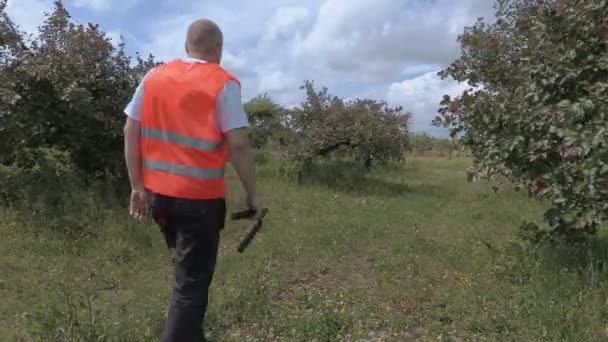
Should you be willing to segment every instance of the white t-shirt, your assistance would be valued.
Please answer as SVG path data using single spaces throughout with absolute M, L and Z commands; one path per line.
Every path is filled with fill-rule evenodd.
M 248 121 L 241 102 L 241 90 L 237 82 L 232 81 L 228 81 L 223 90 L 218 97 L 217 102 L 217 121 L 219 125 L 218 129 L 225 133 L 231 130 L 248 126 Z M 127 106 L 124 111 L 127 116 L 135 120 L 140 121 L 141 109 L 143 101 L 143 80 L 137 88 L 131 101 Z M 206 61 L 192 58 L 185 58 L 184 61 L 188 63 L 206 63 Z

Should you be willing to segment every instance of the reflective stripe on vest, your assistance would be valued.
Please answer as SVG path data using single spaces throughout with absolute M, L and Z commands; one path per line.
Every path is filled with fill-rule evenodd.
M 195 138 L 182 135 L 172 132 L 156 129 L 143 127 L 141 132 L 142 136 L 149 139 L 173 143 L 183 145 L 195 149 L 203 151 L 213 151 L 217 150 L 223 146 L 224 142 L 217 142 Z
M 224 169 L 211 169 L 199 168 L 175 164 L 161 161 L 143 159 L 143 167 L 150 170 L 157 171 L 165 172 L 171 174 L 207 180 L 214 179 L 219 179 L 223 178 L 225 171 Z

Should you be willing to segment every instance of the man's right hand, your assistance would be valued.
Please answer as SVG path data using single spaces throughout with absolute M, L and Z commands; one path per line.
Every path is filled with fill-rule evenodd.
M 252 218 L 255 220 L 259 219 L 261 217 L 262 213 L 261 201 L 260 200 L 258 194 L 251 194 L 247 196 L 246 201 L 246 205 L 249 210 L 254 210 L 256 215 Z

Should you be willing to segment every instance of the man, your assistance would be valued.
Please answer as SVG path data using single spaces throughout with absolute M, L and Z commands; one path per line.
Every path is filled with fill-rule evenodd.
M 203 319 L 207 308 L 208 292 L 215 266 L 220 232 L 224 225 L 226 212 L 224 170 L 228 155 L 247 193 L 246 205 L 259 213 L 260 206 L 256 192 L 255 169 L 246 129 L 248 120 L 242 108 L 239 81 L 219 66 L 222 54 L 223 36 L 218 26 L 210 20 L 198 20 L 189 26 L 186 42 L 187 59 L 177 59 L 150 71 L 139 86 L 132 101 L 125 110 L 128 117 L 125 127 L 125 156 L 132 188 L 130 214 L 140 220 L 146 213 L 149 193 L 153 196 L 151 208 L 154 219 L 162 227 L 168 246 L 174 249 L 175 283 L 170 302 L 168 318 L 162 342 L 178 341 L 183 342 L 203 340 Z

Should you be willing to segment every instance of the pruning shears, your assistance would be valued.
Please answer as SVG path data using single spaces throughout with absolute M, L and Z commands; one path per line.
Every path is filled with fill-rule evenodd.
M 242 254 L 247 247 L 261 228 L 263 224 L 263 219 L 268 211 L 269 209 L 265 208 L 261 210 L 261 214 L 249 231 L 245 237 L 240 243 L 238 247 L 238 252 Z M 257 211 L 254 209 L 249 209 L 242 211 L 233 213 L 230 218 L 234 221 L 238 220 L 251 219 L 257 215 Z

